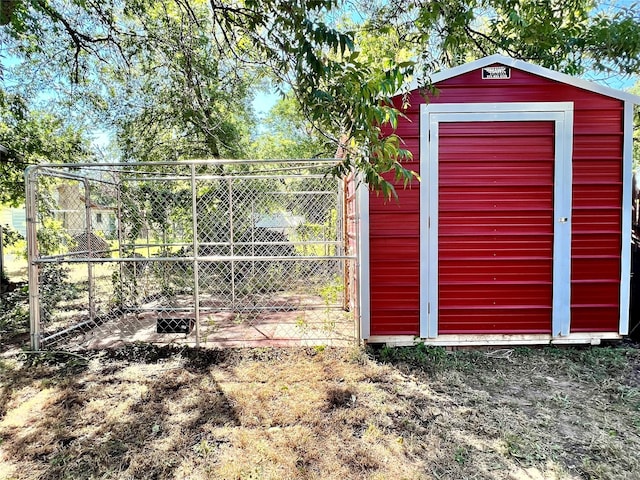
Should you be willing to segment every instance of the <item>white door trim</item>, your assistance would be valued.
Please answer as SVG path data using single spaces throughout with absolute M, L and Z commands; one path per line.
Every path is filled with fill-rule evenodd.
M 360 337 L 365 340 L 369 338 L 371 329 L 370 260 L 370 227 L 369 194 L 368 185 L 364 182 L 361 175 L 357 175 L 354 180 L 356 183 L 356 209 L 358 234 L 358 274 L 360 326 Z
M 438 287 L 439 283 L 438 264 L 438 150 L 439 124 L 443 122 L 545 121 L 553 121 L 555 126 L 553 271 L 552 302 L 552 337 L 569 335 L 570 328 L 571 276 L 571 221 L 573 122 L 573 102 L 533 102 L 522 103 L 422 104 L 420 115 L 420 169 L 422 181 L 420 192 L 420 337 L 433 339 L 438 337 Z
M 629 322 L 631 267 L 631 246 L 632 240 L 631 236 L 632 226 L 632 186 L 633 164 L 633 141 L 634 107 L 633 103 L 626 101 L 624 104 L 624 119 L 623 168 L 622 172 L 623 192 L 622 198 L 621 251 L 620 309 L 619 330 L 619 335 L 627 335 L 629 332 Z

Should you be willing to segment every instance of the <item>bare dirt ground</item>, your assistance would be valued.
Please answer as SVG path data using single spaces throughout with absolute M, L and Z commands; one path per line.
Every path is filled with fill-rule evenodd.
M 423 347 L 377 350 L 325 348 L 208 350 L 135 344 L 115 350 L 35 354 L 5 352 L 0 364 L 0 479 L 512 479 L 640 479 L 640 351 L 632 346 L 562 349 L 554 348 L 447 352 Z

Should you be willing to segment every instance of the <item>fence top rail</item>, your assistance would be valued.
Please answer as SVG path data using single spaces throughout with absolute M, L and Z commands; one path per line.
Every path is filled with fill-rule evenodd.
M 137 257 L 111 258 L 69 258 L 62 260 L 59 258 L 46 257 L 38 258 L 32 260 L 32 264 L 61 263 L 141 263 L 146 262 L 150 263 L 173 262 L 253 262 L 280 261 L 308 261 L 331 260 L 355 260 L 358 258 L 354 255 L 322 255 L 312 256 L 308 255 L 292 256 L 243 256 L 233 255 L 223 256 L 219 255 L 213 256 L 203 256 L 167 257 L 147 257 L 143 258 Z
M 235 174 L 231 172 L 226 175 L 196 175 L 195 178 L 197 181 L 220 180 L 228 181 L 243 180 L 274 180 L 292 178 L 296 178 L 289 173 L 284 173 L 280 175 L 257 175 Z M 122 180 L 128 182 L 146 182 L 155 181 L 159 182 L 174 181 L 189 181 L 192 177 L 186 174 L 181 176 L 177 175 L 147 176 L 145 178 L 144 174 L 153 174 L 158 175 L 159 172 L 127 172 L 120 173 L 134 173 L 142 176 L 136 177 L 129 177 Z M 327 178 L 327 174 L 304 174 L 299 178 L 312 179 L 322 179 Z M 295 192 L 284 192 L 287 193 L 297 193 Z M 267 193 L 274 193 L 272 192 L 264 192 Z
M 282 164 L 286 165 L 301 164 L 305 166 L 317 164 L 334 164 L 342 160 L 335 158 L 313 158 L 311 159 L 266 159 L 262 160 L 258 159 L 199 159 L 175 161 L 141 162 L 72 163 L 46 163 L 34 165 L 27 168 L 31 171 L 49 168 L 55 169 L 64 168 L 83 169 L 81 168 L 98 169 L 112 169 L 118 167 L 128 168 L 139 167 L 180 166 L 184 167 L 189 166 L 204 166 L 241 165 Z

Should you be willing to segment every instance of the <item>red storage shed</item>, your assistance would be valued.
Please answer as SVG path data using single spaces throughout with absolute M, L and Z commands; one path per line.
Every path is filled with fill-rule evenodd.
M 368 343 L 406 344 L 418 341 L 436 345 L 477 345 L 550 343 L 598 343 L 604 339 L 616 339 L 628 333 L 630 258 L 633 104 L 640 103 L 639 97 L 497 54 L 432 76 L 437 91 L 426 101 L 417 89 L 411 90 L 406 118 L 400 120 L 396 133 L 403 138 L 414 159 L 405 166 L 420 173 L 421 183 L 407 190 L 398 189 L 399 203 L 366 191 L 361 199 L 361 334 Z

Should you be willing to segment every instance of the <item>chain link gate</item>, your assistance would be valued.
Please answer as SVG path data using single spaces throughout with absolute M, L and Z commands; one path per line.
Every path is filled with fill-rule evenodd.
M 221 346 L 349 344 L 357 341 L 357 261 L 353 207 L 356 197 L 328 172 L 334 160 L 290 161 L 216 161 L 36 166 L 27 170 L 28 247 L 32 348 L 37 349 L 60 345 L 97 348 L 135 341 Z

